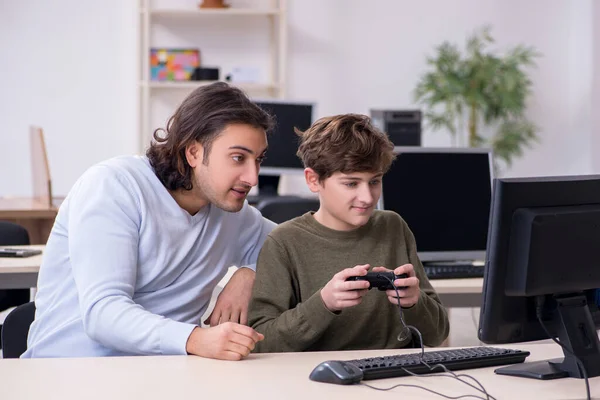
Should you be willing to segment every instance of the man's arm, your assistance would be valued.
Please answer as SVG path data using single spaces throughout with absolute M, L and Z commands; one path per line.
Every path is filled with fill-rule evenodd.
M 240 261 L 238 265 L 256 271 L 256 263 L 264 242 L 269 234 L 277 225 L 273 222 L 263 217 L 259 211 L 255 207 L 251 207 L 246 203 L 241 211 L 243 216 L 239 225 L 240 229 L 237 242 L 240 250 Z
M 330 311 L 326 308 L 320 294 L 320 290 L 303 302 L 299 304 L 296 289 L 298 282 L 294 282 L 290 261 L 285 249 L 272 238 L 268 237 L 264 244 L 259 256 L 256 277 L 250 303 L 249 318 L 249 324 L 258 332 L 264 334 L 264 340 L 256 345 L 255 352 L 296 352 L 306 350 L 322 336 L 326 329 L 336 318 L 337 314 Z
M 403 223 L 409 259 L 419 280 L 420 292 L 419 298 L 416 304 L 410 308 L 402 309 L 407 323 L 415 326 L 421 332 L 425 346 L 438 346 L 446 339 L 449 333 L 449 322 L 447 312 L 429 281 L 427 277 L 422 264 L 417 254 L 416 242 L 413 234 L 405 223 Z
M 233 275 L 218 297 L 214 309 L 204 323 L 214 327 L 221 323 L 229 321 L 246 325 L 248 321 L 248 310 L 251 293 L 254 284 L 257 258 L 261 248 L 268 234 L 275 228 L 276 224 L 264 218 L 256 208 L 250 206 L 246 203 L 236 218 L 236 226 L 239 230 L 235 243 L 232 247 L 232 251 L 238 251 L 237 264 L 241 267 Z
M 103 345 L 124 352 L 138 354 L 186 354 L 186 342 L 196 325 L 178 322 L 150 312 L 132 300 L 134 293 L 138 268 L 138 257 L 139 231 L 142 221 L 137 197 L 130 192 L 131 183 L 107 167 L 94 167 L 81 178 L 69 199 L 70 205 L 68 218 L 69 244 L 69 255 L 76 285 L 83 324 L 86 334 Z

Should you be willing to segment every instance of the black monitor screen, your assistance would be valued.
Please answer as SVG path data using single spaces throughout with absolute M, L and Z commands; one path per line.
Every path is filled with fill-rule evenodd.
M 303 168 L 301 161 L 296 155 L 299 139 L 295 133 L 293 128 L 297 128 L 303 131 L 309 128 L 312 123 L 312 117 L 313 109 L 312 104 L 304 103 L 280 102 L 256 102 L 256 104 L 273 116 L 275 120 L 275 127 L 272 133 L 268 137 L 268 151 L 262 167 L 285 168 Z
M 414 234 L 421 257 L 423 252 L 462 252 L 477 251 L 484 252 L 486 248 L 491 191 L 490 153 L 484 150 L 476 152 L 466 150 L 462 152 L 457 149 L 434 149 L 420 148 L 416 150 L 404 152 L 401 148 L 396 148 L 399 153 L 391 168 L 383 178 L 383 208 L 394 211 L 402 216 Z

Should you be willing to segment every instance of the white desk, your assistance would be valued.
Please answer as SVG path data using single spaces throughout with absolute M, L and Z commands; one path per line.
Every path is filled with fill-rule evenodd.
M 443 304 L 448 308 L 463 307 L 480 307 L 482 302 L 483 278 L 469 278 L 467 279 L 444 279 L 430 280 L 431 284 L 438 294 Z
M 42 261 L 43 253 L 36 256 L 20 258 L 8 258 L 0 257 L 0 289 L 7 289 L 30 288 L 36 287 L 39 269 Z M 45 245 L 34 245 L 32 246 L 1 246 L 12 248 L 31 248 L 45 250 Z
M 400 387 L 387 392 L 379 392 L 363 386 L 342 386 L 312 382 L 307 377 L 317 364 L 328 359 L 350 359 L 375 355 L 398 354 L 398 350 L 369 351 L 272 354 L 257 354 L 239 362 L 220 361 L 191 356 L 135 357 L 71 359 L 36 359 L 30 360 L 8 359 L 0 360 L 1 398 L 14 399 L 108 400 L 131 399 L 157 400 L 174 399 L 262 399 L 310 400 L 342 398 L 346 400 L 374 398 L 391 399 L 440 399 L 440 397 L 419 389 Z M 491 368 L 471 370 L 467 372 L 479 380 L 490 394 L 499 399 L 546 399 L 583 399 L 585 394 L 584 380 L 568 379 L 540 381 L 496 375 Z M 388 387 L 398 383 L 416 384 L 454 396 L 478 392 L 447 377 L 406 377 L 367 381 L 374 386 Z M 531 351 L 530 361 L 560 356 L 561 350 L 554 344 L 512 346 Z M 600 396 L 600 378 L 592 378 L 590 382 L 592 395 Z

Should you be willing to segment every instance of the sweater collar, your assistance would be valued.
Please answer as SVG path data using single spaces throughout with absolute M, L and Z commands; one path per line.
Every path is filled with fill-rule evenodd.
M 311 211 L 301 217 L 309 228 L 316 234 L 324 238 L 339 239 L 355 239 L 363 237 L 370 230 L 373 223 L 374 214 L 372 215 L 368 222 L 364 225 L 356 229 L 348 231 L 344 231 L 336 230 L 326 227 L 316 220 L 314 216 L 315 212 Z

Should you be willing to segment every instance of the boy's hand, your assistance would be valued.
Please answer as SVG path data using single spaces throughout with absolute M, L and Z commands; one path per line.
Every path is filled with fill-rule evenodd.
M 370 265 L 359 265 L 352 268 L 348 268 L 341 271 L 334 275 L 321 291 L 321 297 L 326 307 L 331 311 L 337 311 L 360 304 L 364 295 L 368 292 L 369 282 L 365 281 L 346 281 L 349 277 L 356 276 L 362 276 L 366 275 Z
M 240 360 L 248 355 L 254 348 L 256 343 L 264 339 L 264 335 L 260 334 L 250 327 L 230 322 L 226 322 L 217 326 L 209 328 L 204 328 L 196 327 L 189 336 L 186 345 L 186 351 L 190 354 L 196 355 L 204 357 L 225 360 Z
M 400 296 L 400 305 L 405 308 L 413 307 L 418 301 L 420 294 L 419 278 L 417 278 L 412 264 L 405 264 L 398 267 L 393 271 L 396 276 L 404 273 L 408 275 L 408 277 L 403 279 L 398 279 L 393 282 L 396 287 L 406 287 L 403 289 L 398 289 L 398 293 Z M 389 290 L 385 292 L 389 301 L 397 306 L 398 302 L 396 290 Z M 390 271 L 389 269 L 382 267 L 375 267 L 372 272 Z

